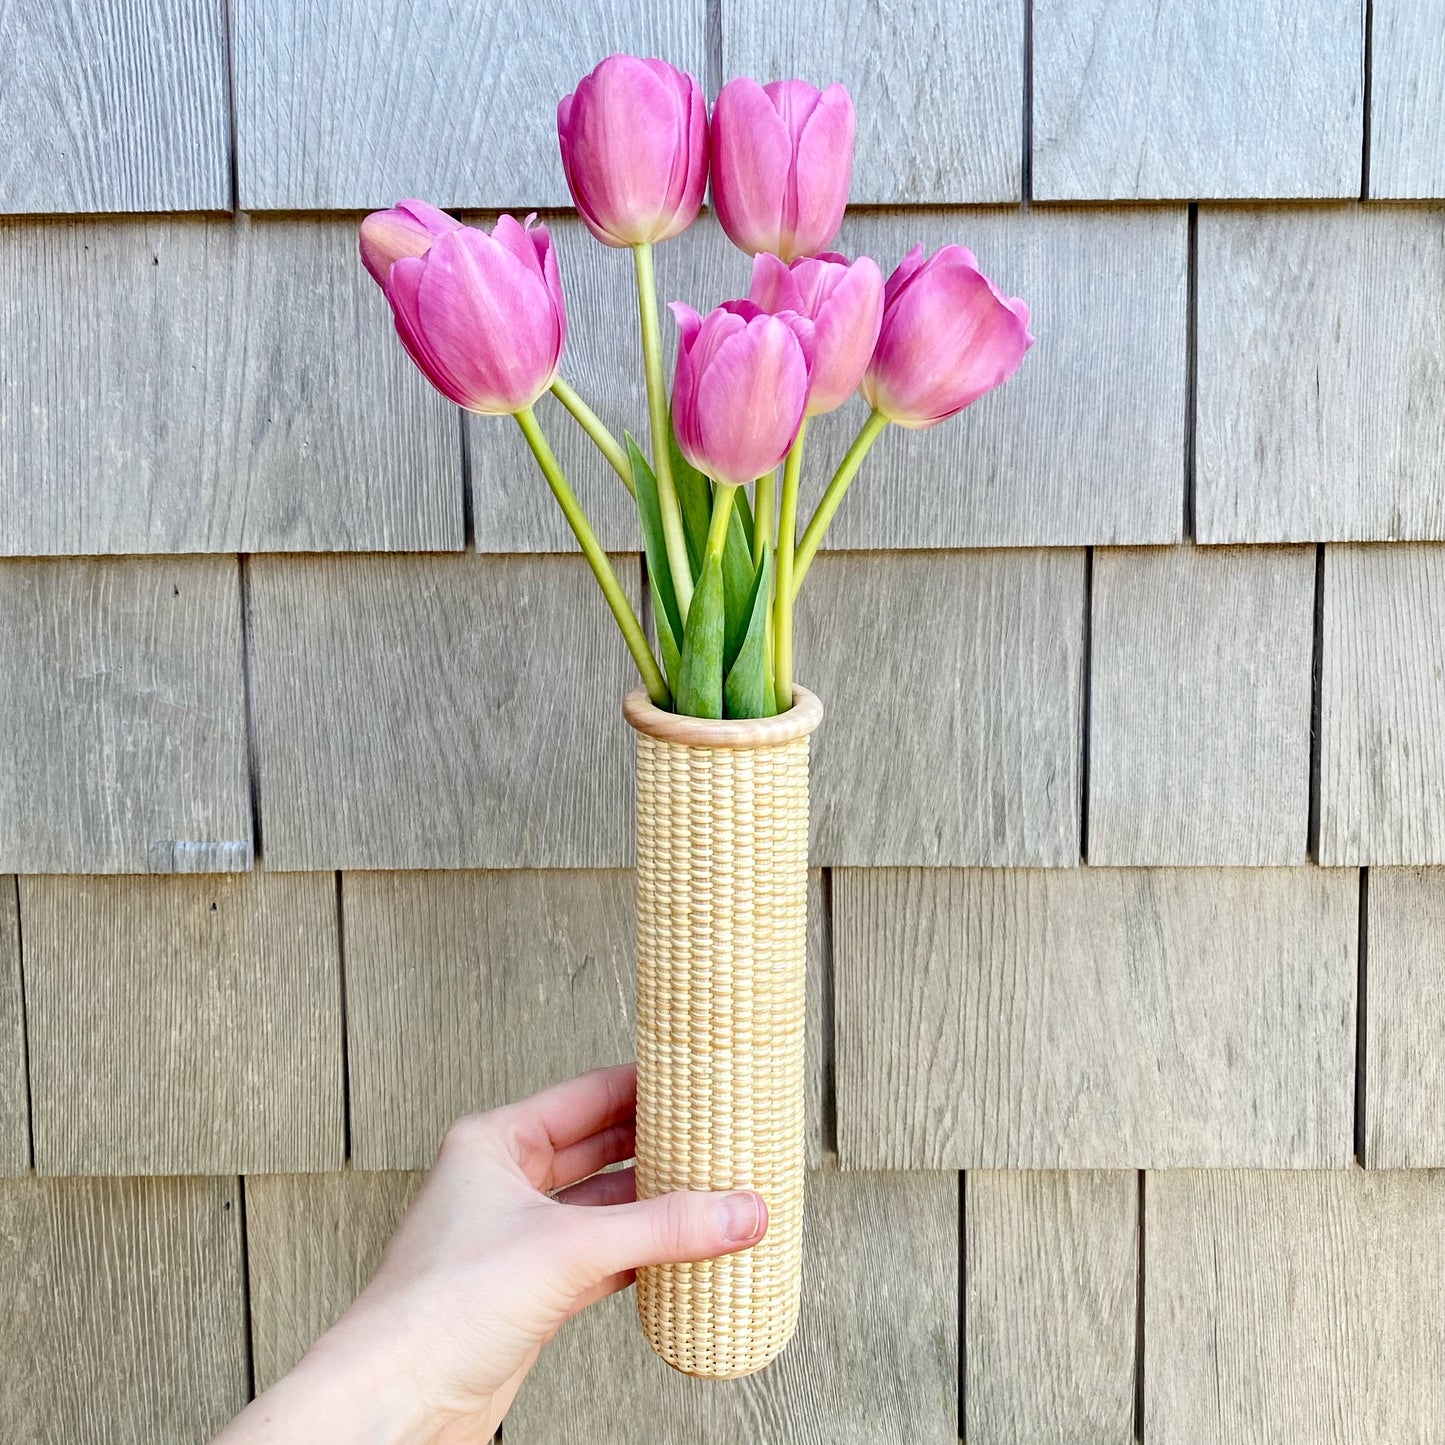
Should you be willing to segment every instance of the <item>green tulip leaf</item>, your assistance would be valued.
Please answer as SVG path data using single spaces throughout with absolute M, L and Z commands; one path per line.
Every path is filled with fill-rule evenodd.
M 742 517 L 736 507 L 730 519 L 722 559 L 722 570 L 725 611 L 725 639 L 723 661 L 725 671 L 732 667 L 742 645 L 752 615 L 755 574 L 750 543 Z M 736 497 L 742 498 L 744 489 L 739 488 Z
M 653 617 L 664 671 L 670 691 L 675 695 L 680 671 L 680 651 L 673 628 L 665 608 L 653 608 Z M 649 560 L 648 574 L 653 595 L 658 596 L 660 591 L 657 578 Z
M 695 578 L 700 575 L 711 516 L 711 489 L 707 478 L 687 461 L 680 452 L 669 419 L 669 444 L 675 490 L 678 496 L 685 538 Z
M 633 478 L 640 525 L 650 580 L 657 607 L 659 641 L 665 650 L 668 644 L 663 638 L 670 632 L 675 651 L 675 640 L 682 632 L 681 618 L 671 571 L 668 561 L 655 475 L 631 436 L 624 433 Z M 675 682 L 669 669 L 669 683 Z
M 726 716 L 730 718 L 753 718 L 770 716 L 775 713 L 773 690 L 767 676 L 766 622 L 770 589 L 771 552 L 765 550 L 753 582 L 744 637 L 736 658 L 728 671 L 724 692 Z
M 724 611 L 722 568 L 716 555 L 705 559 L 701 576 L 693 596 L 684 632 L 676 686 L 673 690 L 676 710 L 683 715 L 706 718 L 722 718 Z

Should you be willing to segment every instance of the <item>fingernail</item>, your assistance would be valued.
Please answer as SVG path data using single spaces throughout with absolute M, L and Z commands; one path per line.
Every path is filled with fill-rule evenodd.
M 762 1220 L 761 1198 L 753 1192 L 736 1192 L 725 1196 L 720 1202 L 719 1211 L 723 1238 L 728 1242 L 737 1243 L 752 1240 L 758 1235 Z

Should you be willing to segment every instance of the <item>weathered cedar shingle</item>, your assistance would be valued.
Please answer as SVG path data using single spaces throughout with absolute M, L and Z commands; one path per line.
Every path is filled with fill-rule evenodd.
M 1445 197 L 1445 10 L 1438 0 L 1373 0 L 1371 31 L 1371 108 L 1369 194 L 1375 198 Z
M 24 878 L 21 882 L 36 1168 L 50 1174 L 193 1174 L 338 1168 L 343 1158 L 341 1015 L 334 876 L 257 874 L 226 878 Z
M 839 1156 L 846 1168 L 1090 1168 L 1216 1166 L 1343 1167 L 1352 1156 L 1358 884 L 1354 871 L 1316 869 L 1083 870 L 835 870 L 833 880 Z
M 1436 1440 L 1445 1410 L 1445 1340 L 1438 1305 L 1445 1288 L 1445 1175 L 1434 1172 L 1342 1172 L 1190 1172 L 1149 1174 L 1145 1190 L 1144 1437 L 1154 1445 L 1233 1445 L 1242 1440 L 1308 1441 L 1323 1445 Z
M 246 869 L 251 863 L 238 572 L 235 557 L 149 559 L 0 561 L 0 751 L 0 870 L 23 872 L 208 872 Z
M 617 0 L 577 5 L 561 0 L 507 0 L 491 6 L 417 6 L 402 0 L 236 0 L 233 8 L 240 205 L 246 209 L 358 209 L 390 205 L 399 197 L 420 195 L 444 206 L 528 208 L 569 204 L 556 141 L 556 105 L 601 58 L 614 51 L 667 58 L 706 83 L 708 22 L 705 0 L 636 5 Z
M 825 865 L 1071 865 L 1078 860 L 1081 653 L 1083 624 L 1083 553 L 1032 551 L 835 554 L 818 558 L 806 577 L 797 612 L 796 677 L 822 697 L 826 716 L 815 741 L 812 793 L 814 861 Z
M 1089 734 L 1088 857 L 1093 864 L 1279 865 L 1305 862 L 1309 805 L 1311 677 L 1315 548 L 1210 548 L 1098 550 L 1094 561 Z
M 760 0 L 722 0 L 723 76 L 748 75 L 764 83 L 799 76 L 821 87 L 838 80 L 848 87 L 858 115 L 850 199 L 854 204 L 891 205 L 1016 201 L 1020 197 L 1024 60 L 1024 8 L 1010 0 L 978 0 L 964 5 L 928 0 L 899 9 L 878 3 L 858 4 L 843 0 L 809 0 L 780 8 Z
M 19 920 L 17 887 L 15 878 L 0 876 L 0 1176 L 22 1175 L 30 1166 L 29 1120 L 27 1106 L 27 1074 L 22 995 Z
M 0 415 L 0 554 L 460 548 L 463 542 L 460 443 L 455 410 L 426 384 L 397 344 L 385 302 L 358 262 L 353 220 L 152 220 L 13 223 L 0 226 Z
M 1234 0 L 1228 5 L 1157 0 L 1037 0 L 1033 10 L 1032 195 L 1037 200 L 1115 200 L 1342 197 L 1360 193 L 1362 144 L 1363 0 Z
M 1445 336 L 1445 213 L 1438 208 L 1352 206 L 1310 208 L 1200 208 L 1198 228 L 1198 368 L 1196 525 L 1201 542 L 1445 539 L 1445 410 L 1440 404 Z
M 255 558 L 250 567 L 255 703 L 265 861 L 272 868 L 605 867 L 628 864 L 631 852 L 632 744 L 620 703 L 638 676 L 591 573 L 582 557 L 391 556 Z M 636 556 L 612 559 L 625 589 L 638 605 L 639 567 Z
M 965 1371 L 966 1437 L 971 1445 L 1132 1445 L 1133 1430 L 1137 1277 L 1137 1173 L 974 1172 L 967 1174 L 965 1192 Z
M 229 210 L 231 200 L 225 0 L 147 0 L 143 3 L 74 4 L 58 0 L 30 0 L 0 10 L 0 131 L 7 139 L 0 156 L 0 213 L 31 213 Z
M 534 1367 L 505 1423 L 508 1445 L 548 1445 L 575 1440 L 604 1445 L 735 1445 L 739 1440 L 786 1441 L 791 1445 L 874 1445 L 883 1440 L 938 1445 L 957 1440 L 958 1183 L 955 1174 L 847 1175 L 810 1173 L 805 1221 L 802 1313 L 796 1337 L 769 1369 L 745 1379 L 700 1385 L 666 1368 L 650 1353 L 638 1329 L 631 1291 L 594 1306 L 565 1327 Z
M 238 1181 L 233 1178 L 40 1180 L 31 1178 L 0 1182 L 0 1415 L 6 1440 L 36 1445 L 156 1445 L 210 1439 L 246 1402 L 246 1335 Z

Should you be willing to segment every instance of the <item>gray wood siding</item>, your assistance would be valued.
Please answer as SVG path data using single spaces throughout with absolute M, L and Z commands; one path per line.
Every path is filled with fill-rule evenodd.
M 1371 113 L 1369 191 L 1375 198 L 1445 197 L 1445 7 L 1440 0 L 1372 0 Z
M 156 1445 L 207 1439 L 246 1404 L 246 1321 L 242 1289 L 242 1250 L 238 1182 L 227 1178 L 38 1180 L 0 1180 L 0 1393 L 0 1415 L 8 1439 L 32 1445 Z
M 1358 880 L 1353 872 L 1321 870 L 1086 870 L 838 871 L 833 874 L 839 1156 L 844 1168 L 1096 1168 L 1214 1166 L 1344 1167 L 1351 1159 Z
M 1327 864 L 1423 864 L 1445 862 L 1445 546 L 1327 547 L 1325 558 L 1319 860 Z
M 268 868 L 605 867 L 631 863 L 632 735 L 620 716 L 621 698 L 636 681 L 635 670 L 584 559 L 393 555 L 367 558 L 256 558 L 251 565 L 252 630 L 262 818 Z M 636 557 L 613 560 L 636 607 L 641 571 Z
M 509 1445 L 555 1445 L 562 1440 L 588 1441 L 588 1445 L 636 1445 L 640 1430 L 650 1445 L 734 1445 L 741 1441 L 787 1441 L 789 1445 L 871 1445 L 886 1440 L 921 1445 L 951 1445 L 956 1440 L 958 1184 L 954 1174 L 848 1175 L 810 1173 L 804 1229 L 804 1290 L 800 1322 L 794 1341 L 767 1371 L 741 1380 L 700 1384 L 669 1370 L 650 1353 L 637 1327 L 631 1293 L 613 1297 L 565 1325 L 523 1385 L 503 1430 Z
M 7 139 L 0 156 L 0 213 L 183 211 L 224 211 L 231 207 L 226 18 L 225 0 L 131 0 L 127 3 L 87 3 L 83 0 L 24 0 L 0 8 L 0 131 Z
M 1279 865 L 1305 862 L 1309 815 L 1311 670 L 1316 549 L 1184 548 L 1096 552 L 1093 573 L 1089 751 L 1088 854 L 1090 863 L 1136 865 Z
M 156 559 L 0 561 L 0 766 L 0 871 L 126 873 L 245 870 L 251 862 L 238 575 L 236 560 L 171 557 Z
M 1439 403 L 1445 383 L 1445 213 L 1436 207 L 1341 207 L 1255 209 L 1200 207 L 1198 227 L 1198 367 L 1196 529 L 1203 542 L 1243 542 L 1428 539 L 1445 537 L 1445 411 Z
M 454 409 L 426 384 L 392 336 L 387 306 L 357 259 L 355 222 L 284 219 L 217 221 L 150 218 L 121 222 L 14 222 L 0 226 L 0 368 L 9 380 L 0 394 L 0 554 L 35 554 L 459 548 L 463 542 L 460 440 Z
M 813 739 L 813 861 L 825 866 L 907 865 L 1066 866 L 1078 862 L 1083 553 L 1077 551 L 838 554 L 819 557 L 807 575 L 797 609 L 796 676 L 825 700 L 825 720 Z
M 1227 5 L 1188 0 L 1035 0 L 1033 15 L 1033 198 L 1040 200 L 1147 200 L 1197 198 L 1295 198 L 1355 196 L 1362 182 L 1364 0 L 1233 0 Z
M 1445 1226 L 1445 1177 L 1433 1172 L 1346 1172 L 1181 1173 L 1149 1175 L 1146 1183 L 1144 1429 L 1151 1445 L 1230 1445 L 1243 1440 L 1306 1440 L 1323 1445 L 1436 1441 L 1445 1411 L 1445 1344 L 1437 1307 L 1445 1282 L 1445 1263 L 1438 1245 Z
M 722 0 L 722 65 L 724 77 L 747 75 L 764 82 L 799 76 L 821 87 L 838 80 L 847 86 L 856 106 L 857 131 L 850 198 L 854 204 L 877 205 L 1017 201 L 1021 193 L 1024 8 L 1013 0 L 978 0 L 965 6 L 929 0 L 901 7 L 892 0 L 811 0 L 781 9 L 758 0 Z
M 14 878 L 0 877 L 0 1176 L 24 1175 L 30 1165 L 27 1068 L 24 1028 L 17 884 Z
M 340 991 L 334 875 L 253 875 L 237 878 L 112 879 L 47 877 L 21 879 L 36 1168 L 43 1174 L 194 1174 L 339 1168 L 343 1158 L 343 1094 Z
M 245 209 L 369 209 L 418 195 L 444 206 L 533 208 L 569 204 L 556 143 L 556 104 L 604 56 L 613 51 L 662 56 L 706 81 L 708 24 L 705 0 L 672 0 L 666 5 L 635 6 L 611 0 L 580 6 L 560 0 L 503 0 L 491 6 L 411 5 L 402 0 L 235 0 L 233 7 L 240 204 Z
M 1134 1172 L 1076 1173 L 976 1171 L 967 1175 L 965 1195 L 965 1365 L 966 1439 L 974 1445 L 1133 1445 L 1134 1427 L 1138 1177 Z

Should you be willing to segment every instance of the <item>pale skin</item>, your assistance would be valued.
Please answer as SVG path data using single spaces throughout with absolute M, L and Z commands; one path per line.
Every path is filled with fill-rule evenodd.
M 324 1439 L 339 1445 L 483 1445 L 491 1439 L 540 1351 L 567 1319 L 598 1300 L 630 1285 L 638 1266 L 712 1258 L 754 1245 L 766 1231 L 766 1207 L 756 1193 L 678 1192 L 638 1203 L 632 1169 L 598 1172 L 633 1156 L 636 1067 L 625 1065 L 589 1073 L 521 1102 L 460 1120 L 448 1132 L 427 1181 L 387 1247 L 381 1265 L 363 1293 L 292 1371 L 257 1399 L 217 1437 L 215 1445 L 301 1445 Z

